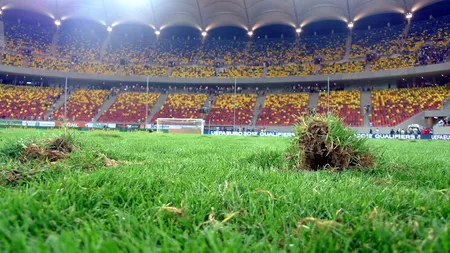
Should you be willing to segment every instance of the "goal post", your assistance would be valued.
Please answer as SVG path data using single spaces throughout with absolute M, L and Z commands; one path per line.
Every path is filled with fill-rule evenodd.
M 156 129 L 158 133 L 164 133 L 187 134 L 204 134 L 204 119 L 198 119 L 176 118 L 158 118 L 157 121 Z

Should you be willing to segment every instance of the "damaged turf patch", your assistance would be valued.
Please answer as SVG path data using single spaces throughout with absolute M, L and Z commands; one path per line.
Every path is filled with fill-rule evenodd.
M 352 168 L 372 167 L 375 162 L 375 157 L 365 141 L 367 139 L 357 138 L 354 131 L 344 126 L 340 120 L 331 116 L 327 117 L 319 116 L 309 118 L 301 124 L 296 126 L 295 132 L 296 136 L 292 139 L 292 145 L 290 151 L 286 155 L 286 159 L 291 162 L 292 166 L 296 169 L 316 171 L 325 169 L 341 171 Z
M 58 161 L 63 160 L 73 151 L 73 145 L 68 139 L 64 138 L 57 138 L 55 139 L 51 139 L 44 141 L 44 145 L 41 145 L 33 143 L 26 145 L 24 145 L 23 150 L 20 155 L 19 160 L 23 163 L 39 160 L 37 161 L 43 161 L 54 162 Z

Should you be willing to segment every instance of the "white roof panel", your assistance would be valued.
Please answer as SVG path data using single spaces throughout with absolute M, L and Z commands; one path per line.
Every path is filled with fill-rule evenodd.
M 180 25 L 192 26 L 202 30 L 231 25 L 241 27 L 248 30 L 253 30 L 259 27 L 272 24 L 286 24 L 294 27 L 303 26 L 314 21 L 325 20 L 341 20 L 346 22 L 353 21 L 375 14 L 396 12 L 405 13 L 418 10 L 423 7 L 443 0 L 2 0 L 0 4 L 3 9 L 16 8 L 30 10 L 45 14 L 55 19 L 83 18 L 97 21 L 106 25 L 114 25 L 122 23 L 134 23 L 145 24 L 156 29 L 162 29 L 169 26 Z

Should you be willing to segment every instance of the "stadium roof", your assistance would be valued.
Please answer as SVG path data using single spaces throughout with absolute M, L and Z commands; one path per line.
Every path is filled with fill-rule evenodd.
M 30 10 L 45 14 L 55 19 L 83 18 L 97 21 L 106 25 L 115 25 L 123 23 L 138 23 L 148 25 L 158 30 L 169 26 L 182 25 L 192 26 L 202 30 L 209 30 L 213 28 L 224 26 L 237 26 L 249 30 L 254 30 L 262 26 L 274 24 L 284 24 L 296 27 L 300 27 L 312 22 L 322 20 L 341 20 L 345 22 L 355 21 L 367 16 L 383 13 L 402 13 L 413 12 L 423 7 L 442 0 L 0 0 L 1 8 L 5 9 L 14 8 Z

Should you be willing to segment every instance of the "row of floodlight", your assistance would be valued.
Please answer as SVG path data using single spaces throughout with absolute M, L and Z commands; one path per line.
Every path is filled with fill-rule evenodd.
M 409 12 L 405 15 L 406 19 L 410 20 L 413 16 L 414 15 L 410 12 Z M 57 19 L 54 22 L 54 23 L 58 28 L 61 24 L 61 20 Z M 352 29 L 354 26 L 354 22 L 349 22 L 348 24 L 348 28 Z M 253 30 L 249 30 L 247 33 L 250 38 L 254 34 Z M 296 28 L 296 33 L 299 34 L 302 32 L 302 28 L 301 27 L 297 27 L 299 28 Z M 112 32 L 113 28 L 112 26 L 107 26 L 107 30 L 108 32 Z M 207 31 L 203 30 L 201 33 L 202 36 L 205 37 L 207 36 Z M 161 34 L 161 31 L 159 30 L 155 30 L 155 33 L 157 36 Z M 0 9 L 0 15 L 2 15 L 2 9 Z

